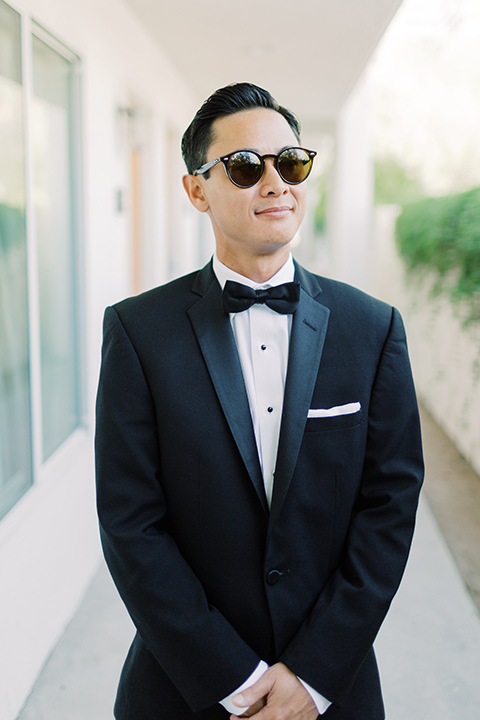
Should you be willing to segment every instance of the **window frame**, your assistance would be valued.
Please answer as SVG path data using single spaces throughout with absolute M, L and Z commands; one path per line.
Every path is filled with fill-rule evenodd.
M 31 385 L 33 456 L 33 484 L 44 482 L 49 475 L 51 467 L 55 465 L 55 456 L 70 444 L 70 439 L 79 432 L 83 434 L 87 426 L 85 383 L 86 376 L 85 353 L 85 281 L 85 271 L 83 247 L 84 229 L 81 220 L 83 216 L 83 194 L 81 110 L 81 58 L 34 19 L 23 14 L 24 24 L 23 47 L 24 76 L 25 128 L 26 187 L 27 251 L 29 300 Z M 35 214 L 34 201 L 34 166 L 32 146 L 32 105 L 34 97 L 33 80 L 33 40 L 35 36 L 72 64 L 72 126 L 70 130 L 71 175 L 72 219 L 76 287 L 75 298 L 77 336 L 76 340 L 78 377 L 76 386 L 79 419 L 77 427 L 72 432 L 50 456 L 44 459 L 42 417 L 40 308 L 38 266 L 38 242 L 34 221 Z
M 83 215 L 84 199 L 83 194 L 81 72 L 81 58 L 46 29 L 14 1 L 4 0 L 5 4 L 20 15 L 23 119 L 25 198 L 25 222 L 27 269 L 27 311 L 30 381 L 31 460 L 32 467 L 31 484 L 0 519 L 0 527 L 12 514 L 22 516 L 21 508 L 32 495 L 52 477 L 58 477 L 58 473 L 75 454 L 76 449 L 84 442 L 87 427 L 86 368 L 85 268 Z M 34 35 L 72 64 L 72 104 L 69 153 L 71 158 L 72 238 L 75 269 L 75 292 L 76 358 L 78 371 L 75 388 L 78 405 L 78 423 L 76 427 L 52 454 L 47 459 L 43 459 L 40 322 L 38 262 L 38 247 L 35 227 L 34 190 L 34 163 L 32 143 L 32 107 L 34 99 L 33 84 L 33 39 Z M 19 513 L 13 513 L 18 507 Z

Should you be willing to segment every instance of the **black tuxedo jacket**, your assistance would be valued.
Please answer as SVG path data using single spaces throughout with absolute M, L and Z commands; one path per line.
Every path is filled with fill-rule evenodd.
M 115 710 L 118 720 L 217 720 L 229 715 L 217 702 L 237 688 L 263 659 L 270 663 L 281 661 L 334 704 L 323 717 L 329 720 L 382 720 L 385 716 L 372 644 L 401 578 L 408 554 L 423 471 L 418 416 L 402 322 L 397 311 L 347 285 L 313 275 L 296 265 L 296 277 L 302 285 L 300 304 L 293 317 L 281 432 L 271 508 L 267 505 L 243 377 L 229 318 L 222 312 L 220 287 L 209 264 L 202 270 L 107 309 L 98 397 L 96 442 L 98 505 L 103 547 L 113 578 L 138 630 L 122 672 Z M 307 418 L 309 410 L 359 402 L 359 412 L 331 417 Z

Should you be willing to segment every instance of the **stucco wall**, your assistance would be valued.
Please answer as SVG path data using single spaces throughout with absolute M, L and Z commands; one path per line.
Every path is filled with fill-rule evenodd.
M 443 295 L 432 297 L 433 276 L 426 273 L 420 276 L 407 273 L 403 263 L 397 256 L 394 239 L 394 226 L 398 208 L 388 206 L 377 208 L 375 217 L 374 246 L 374 262 L 372 267 L 371 292 L 399 308 L 404 318 L 417 391 L 422 403 L 453 441 L 461 453 L 480 475 L 480 325 L 464 327 L 462 323 L 462 307 L 452 306 L 447 297 Z

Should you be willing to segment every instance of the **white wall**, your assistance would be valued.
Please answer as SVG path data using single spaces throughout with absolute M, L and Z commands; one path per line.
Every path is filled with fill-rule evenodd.
M 368 289 L 369 275 L 367 260 L 369 256 L 372 225 L 373 187 L 373 176 L 369 137 L 368 89 L 364 75 L 352 91 L 341 112 L 337 123 L 335 161 L 332 189 L 332 198 L 329 209 L 328 235 L 332 260 L 332 273 L 336 278 L 364 289 Z
M 94 402 L 99 364 L 103 307 L 131 293 L 129 187 L 129 148 L 118 120 L 117 107 L 134 104 L 142 108 L 146 117 L 144 177 L 145 223 L 145 286 L 161 283 L 168 277 L 168 227 L 178 227 L 183 242 L 176 269 L 187 270 L 197 263 L 193 238 L 197 228 L 188 217 L 180 179 L 183 169 L 180 162 L 173 168 L 166 167 L 164 151 L 169 137 L 179 138 L 197 107 L 196 99 L 121 0 L 87 0 L 63 2 L 56 0 L 12 0 L 13 8 L 32 17 L 82 58 L 84 213 L 83 255 L 85 266 L 84 305 L 86 357 L 86 426 L 76 432 L 44 466 L 37 468 L 35 485 L 0 523 L 0 613 L 2 620 L 0 647 L 0 719 L 14 720 L 44 662 L 78 604 L 101 559 L 94 502 L 93 451 Z M 119 214 L 114 201 L 120 189 L 124 195 L 127 210 Z M 173 207 L 168 207 L 167 196 L 174 199 Z M 167 183 L 172 183 L 174 189 L 167 192 Z
M 394 236 L 394 225 L 399 208 L 389 206 L 377 208 L 375 227 L 375 294 L 398 307 L 404 317 L 417 392 L 424 405 L 478 474 L 480 474 L 480 326 L 463 327 L 460 308 L 453 307 L 444 295 L 432 298 L 431 291 L 434 278 L 428 274 L 420 276 L 408 274 L 395 249 Z

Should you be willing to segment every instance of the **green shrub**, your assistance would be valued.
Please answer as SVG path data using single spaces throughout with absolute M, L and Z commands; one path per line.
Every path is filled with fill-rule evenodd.
M 374 170 L 374 190 L 375 204 L 398 204 L 403 205 L 417 201 L 426 196 L 419 180 L 393 157 L 384 157 L 376 159 Z
M 465 301 L 468 308 L 466 322 L 480 322 L 480 188 L 476 188 L 464 193 L 437 198 L 428 198 L 404 207 L 396 222 L 396 237 L 399 254 L 405 261 L 408 268 L 414 271 L 421 268 L 434 270 L 437 275 L 434 291 L 447 291 L 454 302 Z

